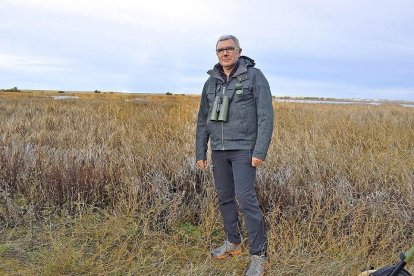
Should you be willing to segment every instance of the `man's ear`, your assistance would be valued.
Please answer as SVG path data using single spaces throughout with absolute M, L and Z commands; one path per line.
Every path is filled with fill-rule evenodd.
M 239 52 L 240 55 L 242 53 L 242 49 L 240 47 Z

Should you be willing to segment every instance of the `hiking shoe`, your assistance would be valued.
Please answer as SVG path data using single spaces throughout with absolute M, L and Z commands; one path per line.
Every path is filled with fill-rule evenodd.
M 234 256 L 240 254 L 241 252 L 241 244 L 234 244 L 227 240 L 225 240 L 224 244 L 221 246 L 211 251 L 212 258 L 213 257 L 219 259 L 224 259 L 230 256 Z
M 249 267 L 245 275 L 246 276 L 264 276 L 265 274 L 265 272 L 269 264 L 268 261 L 268 257 L 266 256 L 255 255 L 251 255 L 251 262 Z

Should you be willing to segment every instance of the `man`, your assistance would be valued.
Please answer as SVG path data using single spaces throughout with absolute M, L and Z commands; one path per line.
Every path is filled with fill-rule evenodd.
M 219 63 L 207 73 L 210 75 L 203 88 L 198 116 L 196 139 L 196 158 L 198 167 L 204 171 L 207 167 L 207 147 L 209 139 L 212 152 L 212 160 L 213 174 L 226 236 L 225 244 L 211 251 L 213 257 L 220 259 L 241 254 L 241 242 L 240 223 L 238 217 L 238 206 L 242 211 L 248 232 L 251 262 L 246 275 L 263 275 L 267 261 L 267 240 L 264 219 L 259 206 L 254 186 L 256 174 L 256 168 L 264 162 L 271 139 L 273 127 L 273 111 L 271 91 L 268 82 L 260 70 L 254 67 L 255 63 L 252 59 L 241 55 L 242 50 L 237 38 L 231 35 L 224 35 L 217 40 L 216 51 Z

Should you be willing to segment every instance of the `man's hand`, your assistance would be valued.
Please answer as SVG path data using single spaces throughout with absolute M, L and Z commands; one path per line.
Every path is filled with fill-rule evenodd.
M 202 170 L 204 170 L 208 167 L 207 160 L 198 160 L 197 163 L 198 168 Z
M 252 163 L 251 163 L 253 167 L 258 167 L 263 164 L 264 160 L 259 159 L 255 157 L 252 157 Z

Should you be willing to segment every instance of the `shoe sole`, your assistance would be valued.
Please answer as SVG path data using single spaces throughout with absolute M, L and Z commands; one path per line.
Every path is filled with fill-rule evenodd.
M 241 249 L 239 249 L 234 251 L 228 252 L 225 253 L 225 254 L 218 256 L 213 256 L 214 258 L 219 259 L 226 259 L 228 257 L 233 257 L 237 255 L 241 254 Z

